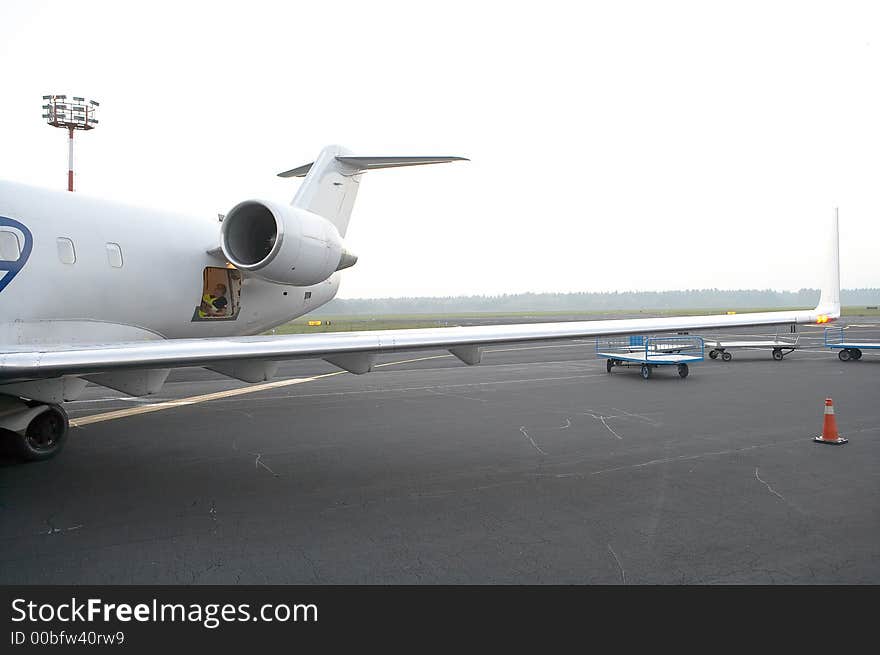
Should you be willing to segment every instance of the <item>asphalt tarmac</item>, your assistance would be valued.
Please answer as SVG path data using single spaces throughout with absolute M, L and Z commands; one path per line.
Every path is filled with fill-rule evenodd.
M 75 423 L 65 450 L 53 461 L 26 465 L 0 460 L 0 584 L 571 583 L 575 584 L 880 583 L 880 351 L 866 351 L 861 361 L 844 363 L 821 345 L 821 328 L 803 328 L 799 350 L 776 363 L 768 350 L 733 351 L 734 361 L 708 360 L 693 365 L 685 380 L 670 367 L 643 381 L 636 369 L 615 369 L 608 375 L 590 340 L 489 349 L 479 366 L 467 367 L 448 354 L 433 352 L 389 356 L 372 374 L 354 377 L 318 360 L 282 364 L 277 385 L 237 395 L 223 393 L 249 386 L 197 368 L 174 372 L 159 398 L 131 399 L 97 386 L 68 408 Z M 816 445 L 811 439 L 821 432 L 825 396 L 833 397 L 839 429 L 851 441 L 845 446 Z M 880 321 L 852 318 L 864 338 L 880 341 Z

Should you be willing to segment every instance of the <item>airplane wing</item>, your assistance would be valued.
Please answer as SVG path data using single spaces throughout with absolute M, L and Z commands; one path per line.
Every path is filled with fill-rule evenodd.
M 435 349 L 448 350 L 467 364 L 479 364 L 481 347 L 535 341 L 587 338 L 600 336 L 689 331 L 705 329 L 789 324 L 824 323 L 839 315 L 839 310 L 818 307 L 814 310 L 715 315 L 481 326 L 329 333 L 298 335 L 181 339 L 122 343 L 61 349 L 50 348 L 14 350 L 0 354 L 0 381 L 11 382 L 69 375 L 86 375 L 119 370 L 203 366 L 211 368 L 224 363 L 247 362 L 270 362 L 302 358 L 323 358 L 344 369 L 357 373 L 369 372 L 374 356 L 381 353 Z
M 466 364 L 479 364 L 482 347 L 536 341 L 590 338 L 599 336 L 678 332 L 752 326 L 769 326 L 791 324 L 826 323 L 840 316 L 839 266 L 837 221 L 834 217 L 827 272 L 818 304 L 813 310 L 783 311 L 714 315 L 522 324 L 268 336 L 175 339 L 78 346 L 13 347 L 0 354 L 0 390 L 45 402 L 59 402 L 76 395 L 76 389 L 61 382 L 74 380 L 84 387 L 87 380 L 134 395 L 146 395 L 158 391 L 171 368 L 201 366 L 247 382 L 265 381 L 271 377 L 278 361 L 305 358 L 321 358 L 347 371 L 360 374 L 370 371 L 376 354 L 435 349 L 446 349 Z

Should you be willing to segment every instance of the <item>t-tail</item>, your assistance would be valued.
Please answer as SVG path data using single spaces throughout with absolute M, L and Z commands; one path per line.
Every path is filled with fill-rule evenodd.
M 278 174 L 281 177 L 305 177 L 292 202 L 293 206 L 308 210 L 323 217 L 335 226 L 342 237 L 346 234 L 362 173 L 367 170 L 432 164 L 466 160 L 466 158 L 454 156 L 356 156 L 341 146 L 333 145 L 324 148 L 315 161 Z

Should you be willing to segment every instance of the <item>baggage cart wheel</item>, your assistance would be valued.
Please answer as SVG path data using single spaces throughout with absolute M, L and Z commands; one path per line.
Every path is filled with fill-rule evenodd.
M 774 349 L 772 353 L 772 355 L 773 359 L 777 361 L 782 360 L 784 355 L 780 349 Z
M 646 380 L 650 378 L 651 374 L 651 367 L 646 364 L 642 364 L 640 372 L 642 377 Z
M 686 363 L 678 364 L 678 373 L 681 378 L 686 378 L 689 373 L 689 368 Z
M 857 361 L 861 359 L 862 353 L 863 352 L 859 349 L 852 349 L 851 354 L 852 354 L 852 358 Z
M 850 360 L 852 355 L 849 349 L 843 349 L 839 351 L 838 356 L 841 361 L 845 362 Z
M 606 370 L 609 374 L 611 372 L 614 365 L 613 360 L 609 359 L 606 362 Z
M 732 360 L 732 354 L 728 352 L 723 352 L 721 356 L 724 362 L 728 362 Z
M 714 349 L 709 352 L 709 357 L 712 359 L 716 359 L 718 356 L 718 351 Z

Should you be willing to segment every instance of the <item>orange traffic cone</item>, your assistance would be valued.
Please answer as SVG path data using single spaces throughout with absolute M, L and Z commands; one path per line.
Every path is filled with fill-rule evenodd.
M 814 442 L 828 444 L 838 445 L 847 443 L 848 440 L 839 436 L 837 428 L 836 419 L 833 405 L 833 401 L 830 397 L 825 400 L 824 414 L 823 435 L 814 438 Z

